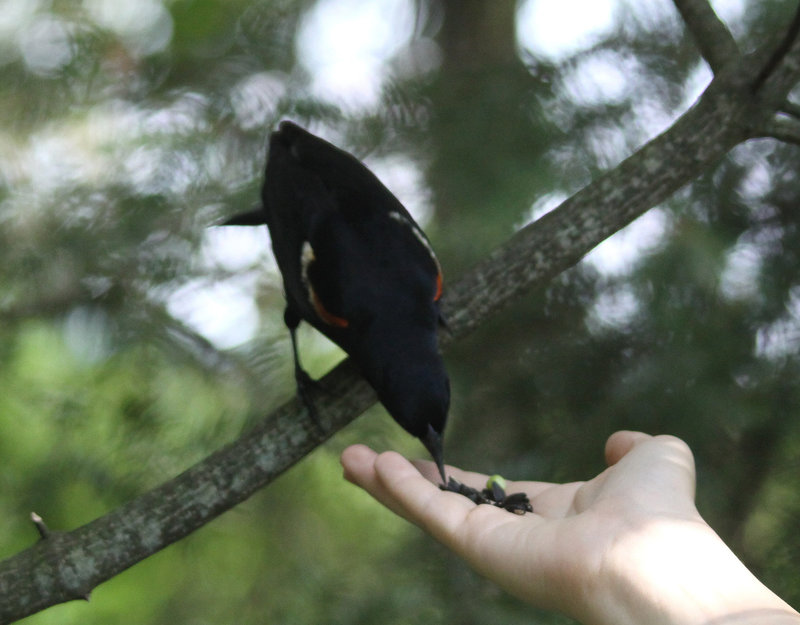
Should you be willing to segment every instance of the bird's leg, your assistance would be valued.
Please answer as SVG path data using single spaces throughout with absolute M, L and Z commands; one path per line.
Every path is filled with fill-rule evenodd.
M 296 332 L 300 321 L 299 317 L 287 308 L 284 315 L 284 320 L 289 330 L 291 339 L 294 362 L 294 372 L 297 388 L 298 396 L 305 407 L 319 434 L 324 436 L 325 430 L 323 427 L 317 410 L 314 401 L 314 390 L 319 387 L 318 381 L 313 380 L 307 372 L 301 367 L 297 342 Z

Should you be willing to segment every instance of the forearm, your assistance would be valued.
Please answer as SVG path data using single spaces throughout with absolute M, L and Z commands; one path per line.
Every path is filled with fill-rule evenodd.
M 613 546 L 607 559 L 607 570 L 600 573 L 594 595 L 595 605 L 585 622 L 600 625 L 644 624 L 653 625 L 800 625 L 800 615 L 761 583 L 738 559 L 715 533 L 703 522 L 659 520 L 647 522 L 625 534 L 625 538 Z

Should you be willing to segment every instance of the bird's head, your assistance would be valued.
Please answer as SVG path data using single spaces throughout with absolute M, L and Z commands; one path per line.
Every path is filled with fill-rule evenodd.
M 369 356 L 362 361 L 365 375 L 377 392 L 379 399 L 389 413 L 400 425 L 424 444 L 436 463 L 442 479 L 446 483 L 443 459 L 443 438 L 450 402 L 450 386 L 443 360 L 436 346 L 435 333 L 429 336 L 413 334 L 404 338 L 396 335 L 388 341 L 378 340 L 370 342 Z

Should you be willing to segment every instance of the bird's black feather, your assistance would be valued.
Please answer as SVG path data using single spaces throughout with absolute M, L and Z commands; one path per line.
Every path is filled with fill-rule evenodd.
M 314 414 L 307 387 L 310 380 L 300 366 L 294 333 L 300 321 L 305 321 L 330 338 L 350 355 L 395 421 L 423 442 L 436 461 L 443 479 L 442 441 L 450 400 L 449 382 L 437 343 L 437 328 L 442 319 L 438 304 L 442 286 L 441 270 L 428 239 L 401 203 L 364 164 L 350 154 L 300 128 L 286 120 L 271 134 L 261 208 L 227 220 L 230 225 L 268 224 L 273 250 L 283 278 L 286 301 L 285 321 L 292 335 L 298 387 L 301 396 Z

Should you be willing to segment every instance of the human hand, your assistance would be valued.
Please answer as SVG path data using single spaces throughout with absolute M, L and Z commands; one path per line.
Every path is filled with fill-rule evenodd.
M 469 565 L 510 592 L 536 606 L 558 611 L 588 623 L 742 623 L 785 623 L 800 623 L 796 613 L 755 579 L 704 521 L 694 506 L 695 469 L 691 452 L 684 442 L 670 436 L 653 437 L 637 432 L 618 432 L 610 437 L 605 447 L 608 468 L 590 481 L 561 484 L 537 482 L 508 482 L 507 492 L 525 491 L 529 496 L 535 513 L 519 516 L 489 505 L 477 506 L 463 496 L 438 489 L 436 468 L 429 462 L 411 463 L 392 451 L 380 455 L 361 445 L 350 446 L 341 456 L 346 478 L 361 487 L 398 514 L 416 524 L 463 558 Z M 449 468 L 448 475 L 478 489 L 485 484 L 487 476 Z

